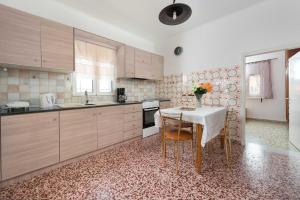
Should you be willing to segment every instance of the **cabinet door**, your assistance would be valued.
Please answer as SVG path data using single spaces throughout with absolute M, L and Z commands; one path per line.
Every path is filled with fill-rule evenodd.
M 60 111 L 60 160 L 62 161 L 79 156 L 97 149 L 97 137 L 96 112 L 91 109 L 82 109 L 78 110 Z
M 123 141 L 123 126 L 124 122 L 123 117 L 123 106 L 113 106 L 111 107 L 105 107 L 97 109 L 97 114 L 98 114 L 97 118 L 98 134 L 98 148 L 103 148 L 110 145 L 118 143 L 122 141 Z
M 151 79 L 151 53 L 139 49 L 135 49 L 135 76 L 136 78 Z
M 134 78 L 135 74 L 135 67 L 134 69 L 135 63 L 135 51 L 133 47 L 128 46 L 124 45 L 126 46 L 121 46 L 117 51 L 118 60 L 117 67 L 117 77 L 120 78 Z
M 2 167 L 2 180 L 4 180 L 39 169 L 59 162 L 59 116 L 58 112 L 51 112 L 45 113 L 19 115 L 1 117 L 1 145 Z
M 135 49 L 133 47 L 127 46 L 125 48 L 125 77 L 130 78 L 134 78 L 135 74 Z
M 40 36 L 40 19 L 20 11 L 0 5 L 0 53 L 0 63 L 18 65 L 34 67 L 41 68 L 41 51 L 40 47 L 41 43 Z
M 164 70 L 163 72 L 164 68 L 163 67 L 164 63 L 163 56 L 158 55 L 154 54 L 152 54 L 152 67 L 151 72 L 152 74 L 151 79 L 158 80 L 163 80 L 163 76 Z
M 73 28 L 68 26 L 63 25 L 58 23 L 46 20 L 41 20 L 41 39 L 42 61 L 42 68 L 44 68 L 69 72 L 73 71 L 74 67 L 74 46 L 73 48 L 74 41 Z

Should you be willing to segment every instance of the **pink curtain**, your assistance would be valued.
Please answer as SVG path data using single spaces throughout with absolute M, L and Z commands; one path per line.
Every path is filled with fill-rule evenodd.
M 273 97 L 272 87 L 271 72 L 271 61 L 269 60 L 265 60 L 267 61 L 262 61 L 251 63 L 246 64 L 246 89 L 247 95 L 250 99 L 251 98 L 272 99 Z M 250 94 L 249 88 L 251 87 L 250 82 L 250 78 L 253 78 L 255 75 L 255 78 L 259 77 L 260 80 L 258 81 L 259 89 L 258 88 L 259 93 L 258 94 L 254 96 Z

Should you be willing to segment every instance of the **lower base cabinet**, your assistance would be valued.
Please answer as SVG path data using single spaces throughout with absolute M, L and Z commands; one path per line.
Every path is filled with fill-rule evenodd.
M 97 115 L 98 137 L 98 149 L 106 147 L 123 141 L 123 122 L 124 124 L 123 117 L 123 106 L 114 106 L 110 107 L 105 107 L 97 109 Z
M 2 181 L 37 170 L 57 163 L 63 161 L 80 156 L 117 143 L 137 137 L 142 135 L 142 109 L 141 104 L 135 104 L 131 105 L 113 106 L 107 107 L 79 109 L 56 112 L 51 112 L 5 116 L 1 117 L 1 169 Z
M 8 116 L 1 117 L 1 148 L 2 170 L 2 180 L 5 180 L 54 164 L 59 162 L 59 112 L 51 112 L 49 113 L 45 113 L 31 114 Z
M 97 114 L 94 109 L 80 109 L 76 110 L 62 111 L 60 113 L 60 161 L 62 161 L 91 152 L 92 151 L 97 150 L 97 123 L 96 125 Z

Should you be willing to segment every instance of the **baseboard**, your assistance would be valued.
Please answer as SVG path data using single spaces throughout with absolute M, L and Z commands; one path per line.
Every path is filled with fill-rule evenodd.
M 50 172 L 50 171 L 61 167 L 78 161 L 83 160 L 89 157 L 96 155 L 114 148 L 133 141 L 143 138 L 140 136 L 137 137 L 133 138 L 107 147 L 76 157 L 68 160 L 57 163 L 53 165 L 30 172 L 13 178 L 1 181 L 0 184 L 0 188 L 2 188 L 12 184 L 25 181 L 31 179 L 32 177 L 40 175 L 44 173 Z

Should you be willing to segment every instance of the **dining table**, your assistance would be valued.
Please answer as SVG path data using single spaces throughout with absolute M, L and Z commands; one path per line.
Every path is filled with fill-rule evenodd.
M 188 122 L 192 123 L 196 125 L 196 157 L 195 168 L 197 173 L 201 174 L 202 158 L 202 150 L 209 141 L 219 135 L 221 131 L 224 127 L 224 125 L 227 109 L 226 107 L 201 106 L 201 107 L 191 109 L 191 108 L 180 107 L 168 108 L 160 110 L 162 115 L 174 115 L 182 113 L 182 119 L 184 122 Z M 161 127 L 161 119 L 159 113 L 160 112 L 156 112 L 154 116 L 155 122 L 155 127 Z M 221 136 L 221 142 L 223 145 L 223 140 Z

